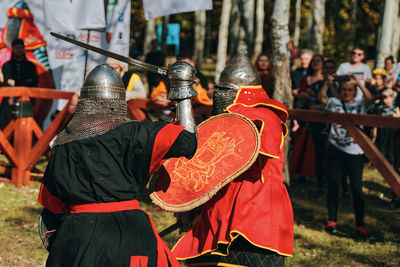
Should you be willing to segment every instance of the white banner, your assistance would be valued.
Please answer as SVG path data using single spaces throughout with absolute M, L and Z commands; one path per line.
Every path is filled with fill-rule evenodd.
M 195 11 L 200 10 L 212 10 L 212 0 L 142 0 L 146 19 L 147 20 L 171 14 Z
M 107 9 L 106 32 L 90 31 L 81 30 L 76 32 L 65 32 L 59 34 L 66 35 L 79 41 L 117 53 L 125 56 L 129 56 L 130 12 L 131 4 L 130 0 L 110 0 Z M 87 65 L 85 71 L 85 58 L 84 49 L 53 37 L 50 38 L 48 46 L 50 66 L 53 68 L 62 68 L 62 73 L 58 88 L 62 90 L 71 91 L 79 91 L 83 83 L 85 77 L 94 67 L 105 62 L 106 58 L 98 53 L 88 51 L 88 56 Z M 58 100 L 57 110 L 62 110 L 67 101 Z
M 43 8 L 46 26 L 50 31 L 56 31 L 60 32 L 65 31 L 72 31 L 82 29 L 104 29 L 106 26 L 105 16 L 104 1 L 100 0 L 45 0 L 43 3 Z
M 131 0 L 112 0 L 108 2 L 107 15 L 106 39 L 109 43 L 103 46 L 106 49 L 111 51 L 125 56 L 129 56 L 130 40 L 130 24 L 131 4 Z

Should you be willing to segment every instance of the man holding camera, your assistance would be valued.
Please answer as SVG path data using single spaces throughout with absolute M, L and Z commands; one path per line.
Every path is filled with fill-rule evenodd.
M 372 77 L 371 70 L 369 66 L 362 61 L 365 59 L 365 52 L 363 48 L 359 47 L 355 47 L 352 52 L 351 61 L 340 64 L 336 72 L 337 75 L 348 75 L 353 74 L 362 85 L 365 85 L 365 83 L 369 83 L 369 81 Z M 356 95 L 354 100 L 359 100 L 363 99 L 363 94 L 360 88 L 358 86 Z

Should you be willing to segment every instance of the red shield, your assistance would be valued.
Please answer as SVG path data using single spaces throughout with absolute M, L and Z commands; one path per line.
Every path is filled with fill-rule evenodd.
M 260 144 L 260 137 L 257 128 L 253 122 L 243 116 L 236 114 L 222 114 L 213 117 L 205 121 L 198 126 L 198 148 L 196 153 L 193 158 L 189 160 L 183 157 L 171 159 L 165 162 L 163 166 L 152 181 L 151 186 L 153 192 L 150 196 L 155 204 L 168 211 L 181 212 L 190 210 L 199 206 L 209 200 L 218 190 L 248 169 L 254 162 L 258 155 Z

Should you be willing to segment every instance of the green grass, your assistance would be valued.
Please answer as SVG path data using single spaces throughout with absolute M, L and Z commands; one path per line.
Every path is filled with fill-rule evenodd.
M 333 236 L 326 233 L 323 229 L 327 215 L 326 206 L 326 199 L 318 200 L 312 197 L 316 187 L 314 178 L 301 182 L 293 178 L 290 194 L 294 208 L 295 220 L 294 233 L 295 231 L 294 257 L 286 259 L 286 266 L 400 266 L 400 209 L 394 210 L 388 208 L 390 202 L 391 192 L 386 183 L 375 169 L 367 169 L 364 176 L 364 190 L 366 202 L 366 212 L 365 223 L 371 237 L 366 241 L 358 240 L 354 233 L 355 223 L 352 202 L 342 202 L 339 209 L 338 222 L 338 229 L 341 236 Z M 41 209 L 36 200 L 40 183 L 36 182 L 31 186 L 16 188 L 9 184 L 0 183 L 0 266 L 44 266 L 47 255 L 47 251 L 43 247 L 37 232 L 37 219 Z M 164 229 L 175 222 L 173 213 L 149 211 L 159 231 Z M 180 237 L 177 230 L 164 238 L 170 248 Z M 152 205 L 146 202 L 141 204 L 143 209 L 147 210 Z

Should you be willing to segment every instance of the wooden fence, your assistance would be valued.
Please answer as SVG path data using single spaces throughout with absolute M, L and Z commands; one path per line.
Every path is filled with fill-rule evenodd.
M 361 131 L 357 126 L 361 125 L 369 127 L 392 128 L 400 128 L 400 119 L 391 117 L 375 115 L 358 114 L 338 113 L 318 111 L 294 109 L 289 111 L 289 115 L 291 119 L 300 121 L 313 122 L 338 123 L 343 125 L 356 142 L 363 150 L 365 154 L 374 166 L 375 166 L 399 198 L 400 196 L 400 176 L 375 145 L 370 138 Z M 400 153 L 400 151 L 396 151 L 396 153 Z
M 50 149 L 49 144 L 60 128 L 64 125 L 71 115 L 68 111 L 69 101 L 65 108 L 59 112 L 44 133 L 32 116 L 18 116 L 10 122 L 0 134 L 0 149 L 6 156 L 12 165 L 11 172 L 11 180 L 4 178 L 0 178 L 0 181 L 6 182 L 10 182 L 18 187 L 23 185 L 27 185 L 31 183 L 31 171 L 42 155 Z M 59 90 L 40 88 L 16 87 L 0 87 L 0 97 L 17 97 L 19 101 L 28 101 L 32 98 L 49 99 L 66 99 L 70 100 L 74 93 L 72 92 L 64 92 Z M 12 144 L 10 141 L 12 138 Z

